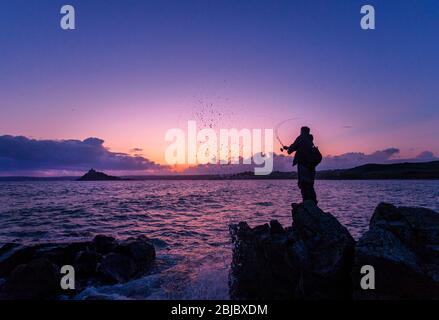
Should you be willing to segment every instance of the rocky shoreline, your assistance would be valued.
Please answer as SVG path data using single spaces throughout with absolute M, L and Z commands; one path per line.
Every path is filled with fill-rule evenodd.
M 251 228 L 245 221 L 230 226 L 233 253 L 229 277 L 229 292 L 231 300 L 338 300 L 439 299 L 439 213 L 423 208 L 398 207 L 384 203 L 378 205 L 370 221 L 369 230 L 356 242 L 347 229 L 332 215 L 323 211 L 311 202 L 292 205 L 292 225 L 285 228 L 277 221 Z M 0 248 L 0 300 L 23 299 L 58 299 L 62 296 L 73 297 L 89 286 L 109 285 L 122 283 L 142 277 L 150 272 L 155 260 L 156 252 L 153 244 L 149 238 L 142 236 L 120 240 L 104 235 L 99 235 L 90 241 L 67 243 L 45 243 L 28 246 L 12 243 L 6 244 Z M 75 267 L 75 290 L 62 290 L 60 284 L 63 274 L 60 269 L 66 265 Z M 362 284 L 365 275 L 364 266 L 373 267 L 374 285 L 365 290 Z
M 50 243 L 27 246 L 11 243 L 0 247 L 0 279 L 4 279 L 0 284 L 0 300 L 23 299 L 55 299 L 60 295 L 76 295 L 90 285 L 101 285 L 121 283 L 140 277 L 148 272 L 155 259 L 155 249 L 151 241 L 146 236 L 141 236 L 124 240 L 116 240 L 115 238 L 102 235 L 98 235 L 91 241 L 55 244 Z M 62 276 L 61 268 L 66 265 L 73 266 L 75 275 L 75 290 L 62 290 L 60 284 Z
M 345 228 L 331 214 L 324 212 L 310 201 L 303 204 L 293 204 L 292 211 L 293 225 L 284 229 L 275 219 L 268 224 L 250 228 L 246 222 L 229 226 L 233 244 L 233 257 L 229 280 L 230 295 L 232 299 L 239 300 L 253 299 L 260 300 L 292 300 L 303 299 L 316 300 L 327 299 L 332 300 L 371 299 L 375 300 L 392 299 L 439 299 L 439 213 L 423 208 L 396 207 L 390 204 L 382 203 L 377 206 L 370 222 L 369 230 L 356 242 Z M 365 275 L 362 271 L 362 266 L 372 266 L 374 270 L 375 288 L 363 289 L 360 284 Z

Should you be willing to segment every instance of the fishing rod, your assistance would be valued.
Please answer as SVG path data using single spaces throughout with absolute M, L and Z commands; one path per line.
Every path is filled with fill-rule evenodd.
M 280 138 L 276 136 L 276 137 L 278 141 L 281 145 L 282 147 L 280 149 L 281 152 L 285 151 L 284 150 L 283 145 L 280 139 L 278 139 Z
M 298 118 L 288 118 L 290 119 L 282 120 L 284 121 L 278 123 L 275 127 L 275 136 L 278 141 L 279 142 L 281 146 L 280 151 L 282 152 L 287 150 L 289 148 L 284 148 L 285 144 L 283 144 L 279 136 L 278 131 L 278 130 L 281 126 L 287 122 L 292 120 L 296 120 Z

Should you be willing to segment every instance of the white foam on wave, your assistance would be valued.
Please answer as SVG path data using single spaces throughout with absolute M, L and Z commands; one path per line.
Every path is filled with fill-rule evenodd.
M 211 267 L 201 267 L 196 276 L 190 283 L 184 293 L 182 297 L 183 299 L 194 300 L 229 300 L 228 287 L 228 271 L 225 267 L 216 269 Z
M 121 284 L 111 285 L 108 286 L 88 287 L 74 298 L 80 300 L 88 300 L 92 299 L 105 300 L 138 300 L 147 299 L 152 293 L 155 288 L 160 287 L 160 274 L 155 274 Z
M 228 268 L 203 265 L 195 272 L 195 276 L 189 278 L 187 273 L 180 273 L 175 270 L 170 269 L 164 272 L 147 276 L 121 284 L 108 286 L 88 287 L 74 298 L 80 300 L 90 300 L 94 299 L 103 300 L 165 300 L 172 299 L 195 300 L 225 300 L 229 299 L 228 290 Z

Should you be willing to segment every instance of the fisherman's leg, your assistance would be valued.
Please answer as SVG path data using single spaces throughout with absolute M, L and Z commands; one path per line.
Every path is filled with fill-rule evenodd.
M 308 196 L 308 194 L 306 186 L 307 185 L 301 184 L 300 189 L 302 197 L 302 201 L 303 201 L 307 200 Z
M 314 201 L 316 205 L 318 203 L 317 198 L 317 197 L 313 184 L 310 188 L 310 199 Z
M 315 203 L 316 204 L 318 203 L 317 198 L 317 197 L 314 186 L 316 171 L 314 170 L 312 170 L 312 178 L 310 186 L 310 197 Z
M 299 180 L 298 182 L 298 186 L 300 190 L 303 201 L 305 200 L 307 196 L 306 189 L 306 185 L 303 181 Z
M 313 170 L 307 167 L 303 166 L 302 165 L 301 170 L 300 180 L 302 195 L 303 201 L 307 200 L 311 200 L 315 202 L 317 204 L 316 194 L 314 188 L 315 170 Z
M 307 183 L 303 183 L 301 186 L 301 192 L 303 201 L 309 200 L 310 198 L 309 185 Z
M 300 164 L 299 163 L 297 167 L 298 169 L 298 186 L 300 190 L 303 202 L 306 198 L 306 185 L 305 187 L 306 182 L 304 180 L 303 172 L 305 168 Z

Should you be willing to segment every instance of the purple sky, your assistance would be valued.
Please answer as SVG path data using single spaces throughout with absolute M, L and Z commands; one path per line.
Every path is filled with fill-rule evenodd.
M 60 9 L 64 1 L 43 1 L 5 0 L 0 3 L 0 175 L 81 171 L 91 164 L 102 170 L 136 172 L 149 172 L 157 169 L 156 163 L 164 165 L 165 131 L 173 127 L 185 128 L 187 120 L 197 120 L 200 126 L 247 128 L 272 128 L 285 118 L 297 118 L 281 130 L 283 140 L 292 140 L 302 124 L 310 125 L 320 148 L 327 157 L 322 167 L 350 166 L 365 161 L 383 161 L 414 158 L 421 154 L 420 159 L 434 159 L 438 154 L 439 51 L 438 30 L 439 3 L 434 0 L 410 1 L 369 1 L 377 11 L 377 30 L 365 31 L 360 29 L 360 8 L 364 1 L 200 1 L 69 1 L 76 8 L 77 30 L 65 32 L 59 28 Z M 83 150 L 94 140 L 90 154 Z M 75 155 L 83 151 L 82 158 Z

